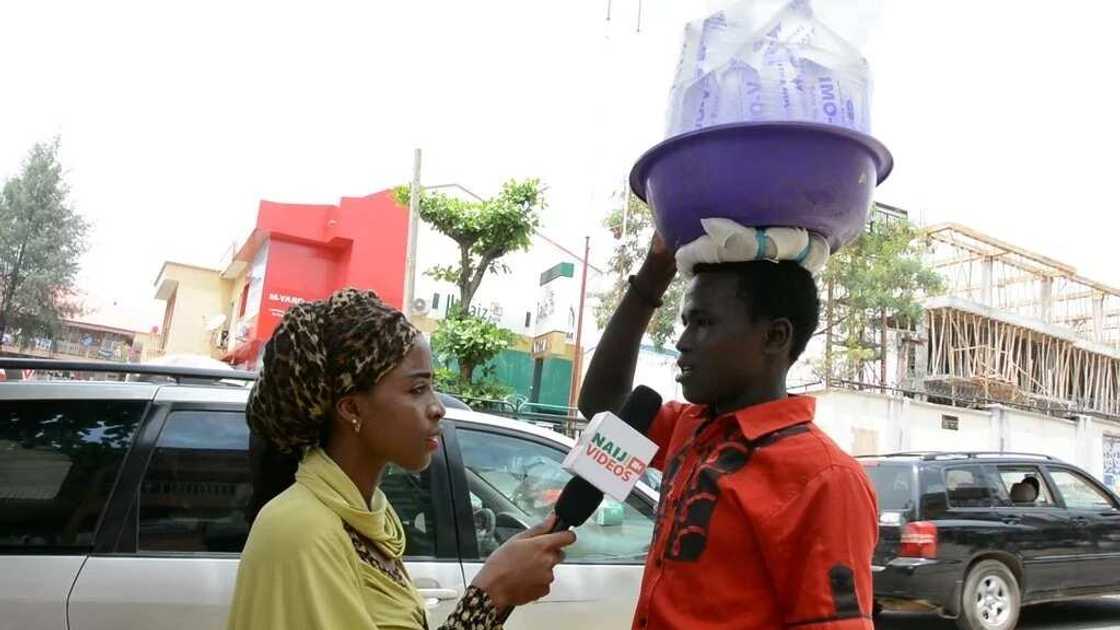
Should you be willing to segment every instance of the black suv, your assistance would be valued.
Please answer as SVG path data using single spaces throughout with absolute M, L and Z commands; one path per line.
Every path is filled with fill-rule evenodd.
M 1002 630 L 1015 628 L 1021 605 L 1120 592 L 1120 499 L 1082 469 L 1042 454 L 978 453 L 900 453 L 859 458 L 878 492 L 880 539 L 873 558 L 876 610 L 932 610 L 955 620 L 964 629 Z

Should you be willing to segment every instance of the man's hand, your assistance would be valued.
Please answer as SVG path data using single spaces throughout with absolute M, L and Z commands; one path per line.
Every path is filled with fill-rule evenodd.
M 675 255 L 660 235 L 655 233 L 646 257 L 634 280 L 637 290 L 629 288 L 606 326 L 588 367 L 581 391 L 579 409 L 584 416 L 590 418 L 600 411 L 620 409 L 627 393 L 631 390 L 642 337 L 655 311 L 655 306 L 667 290 L 676 274 Z
M 653 298 L 659 299 L 667 290 L 677 272 L 675 256 L 661 235 L 655 231 L 646 258 L 636 276 L 642 287 L 648 290 Z

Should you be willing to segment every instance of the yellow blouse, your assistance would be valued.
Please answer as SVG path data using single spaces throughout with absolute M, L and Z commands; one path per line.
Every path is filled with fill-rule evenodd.
M 265 506 L 255 520 L 242 555 L 227 630 L 420 630 L 426 627 L 423 601 L 405 572 L 401 560 L 405 545 L 405 532 L 398 517 L 379 488 L 374 495 L 368 508 L 353 481 L 320 449 L 313 449 L 303 458 L 296 476 L 296 483 Z

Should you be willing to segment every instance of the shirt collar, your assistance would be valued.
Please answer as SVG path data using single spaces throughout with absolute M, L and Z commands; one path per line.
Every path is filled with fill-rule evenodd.
M 808 396 L 790 395 L 786 398 L 751 406 L 724 415 L 721 417 L 734 417 L 738 422 L 744 437 L 751 442 L 765 435 L 799 424 L 813 421 L 815 414 L 816 399 Z

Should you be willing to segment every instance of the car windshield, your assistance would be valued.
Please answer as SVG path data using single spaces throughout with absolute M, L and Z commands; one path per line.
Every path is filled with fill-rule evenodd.
M 864 463 L 864 469 L 870 478 L 878 496 L 880 510 L 904 511 L 910 509 L 913 505 L 915 492 L 913 486 L 913 466 L 871 463 Z

